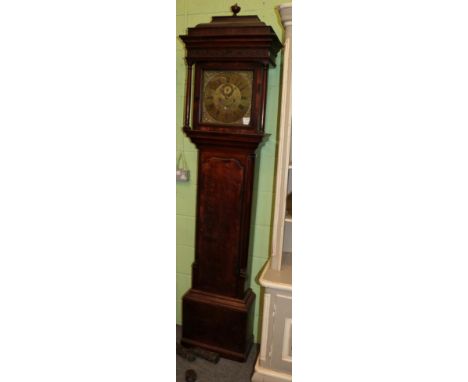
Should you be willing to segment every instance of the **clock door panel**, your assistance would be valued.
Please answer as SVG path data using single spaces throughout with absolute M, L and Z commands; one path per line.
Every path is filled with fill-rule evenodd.
M 240 234 L 244 196 L 243 189 L 245 174 L 245 168 L 241 161 L 233 157 L 214 156 L 201 154 L 199 206 L 198 213 L 198 235 L 197 252 L 203 256 L 197 256 L 198 288 L 206 291 L 235 297 L 236 293 L 238 275 L 237 274 L 241 241 Z

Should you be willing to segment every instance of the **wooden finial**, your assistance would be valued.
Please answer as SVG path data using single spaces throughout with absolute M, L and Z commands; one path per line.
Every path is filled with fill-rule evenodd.
M 240 12 L 241 8 L 238 6 L 237 2 L 235 5 L 231 6 L 231 9 L 233 13 L 233 16 L 238 16 L 236 15 Z

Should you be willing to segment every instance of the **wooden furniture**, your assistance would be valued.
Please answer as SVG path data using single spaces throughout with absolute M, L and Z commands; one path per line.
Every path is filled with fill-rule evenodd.
M 292 221 L 292 215 L 288 200 L 292 194 L 291 128 L 291 72 L 292 4 L 285 4 L 278 7 L 285 30 L 282 82 L 281 104 L 278 147 L 275 201 L 271 250 L 271 256 L 260 276 L 259 281 L 264 290 L 263 316 L 260 352 L 255 367 L 255 371 L 251 381 L 258 382 L 272 382 L 291 381 L 292 363 Z
M 264 128 L 268 71 L 269 65 L 275 65 L 275 58 L 282 45 L 272 28 L 261 22 L 257 16 L 236 16 L 240 9 L 233 6 L 234 16 L 213 17 L 211 22 L 188 29 L 187 35 L 180 36 L 186 47 L 187 81 L 184 126 L 183 131 L 198 148 L 198 174 L 196 220 L 195 260 L 192 266 L 192 288 L 183 296 L 182 315 L 183 326 L 181 343 L 185 346 L 194 346 L 217 352 L 224 357 L 245 362 L 253 341 L 253 309 L 255 296 L 249 285 L 248 264 L 249 237 L 256 150 L 265 137 Z M 190 127 L 190 114 L 193 87 L 192 129 Z M 192 69 L 195 65 L 194 78 L 192 88 Z

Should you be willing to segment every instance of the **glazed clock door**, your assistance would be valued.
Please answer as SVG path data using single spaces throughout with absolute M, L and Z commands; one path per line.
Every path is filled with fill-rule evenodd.
M 259 130 L 260 118 L 259 110 L 262 106 L 263 88 L 265 83 L 263 66 L 244 63 L 225 65 L 218 63 L 206 63 L 195 67 L 195 74 L 193 122 L 195 130 L 220 131 L 241 133 Z

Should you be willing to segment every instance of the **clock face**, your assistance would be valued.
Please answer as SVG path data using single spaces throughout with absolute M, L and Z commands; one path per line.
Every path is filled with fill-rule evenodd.
M 252 71 L 203 71 L 202 106 L 202 111 L 201 122 L 220 124 L 245 125 L 250 125 L 250 119 L 252 95 L 252 83 L 253 75 Z

